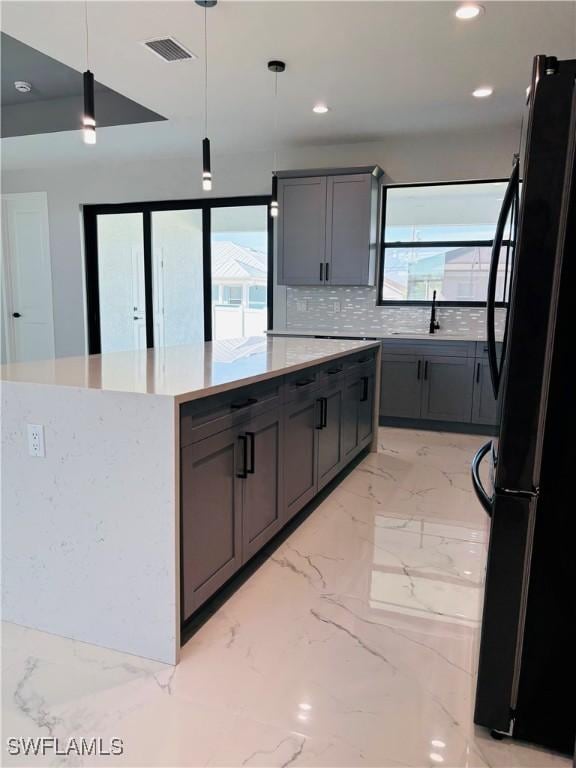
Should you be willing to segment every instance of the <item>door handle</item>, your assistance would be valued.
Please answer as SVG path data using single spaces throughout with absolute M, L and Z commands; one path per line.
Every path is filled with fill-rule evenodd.
M 339 373 L 343 370 L 343 366 L 340 366 L 335 368 L 329 369 L 326 372 L 327 374 L 332 375 Z
M 241 479 L 246 479 L 248 475 L 247 462 L 248 457 L 247 454 L 247 445 L 248 439 L 246 435 L 240 435 L 238 439 L 241 444 L 242 448 L 242 468 L 237 472 L 237 477 Z
M 493 502 L 483 487 L 480 477 L 479 470 L 480 464 L 484 457 L 489 451 L 492 445 L 492 441 L 489 441 L 478 450 L 473 459 L 471 467 L 472 481 L 476 495 L 482 506 L 489 516 L 492 516 L 492 510 Z
M 420 380 L 421 376 L 421 360 L 419 359 L 417 363 L 417 379 Z
M 246 470 L 246 474 L 254 474 L 255 470 L 255 432 L 246 432 L 246 435 L 250 442 L 250 448 L 249 452 L 250 458 L 250 466 Z
M 315 428 L 320 431 L 323 427 L 323 398 L 320 398 L 316 400 L 316 402 L 320 407 L 320 421 L 316 423 Z
M 360 402 L 366 402 L 368 399 L 368 387 L 369 377 L 365 376 L 361 379 L 363 383 L 363 391 L 360 400 Z
M 300 380 L 295 382 L 295 386 L 298 387 L 302 387 L 307 386 L 313 383 L 314 383 L 315 379 L 313 378 L 308 378 L 310 379 L 306 379 Z
M 427 380 L 428 378 L 428 360 L 426 360 L 424 366 L 424 380 Z
M 478 383 L 480 382 L 480 378 L 481 364 L 480 362 L 477 363 L 476 372 L 476 383 Z
M 241 401 L 233 401 L 229 407 L 233 410 L 238 410 L 256 404 L 259 400 L 256 398 L 248 398 Z
M 320 282 L 323 282 L 324 280 L 324 264 L 322 261 L 320 264 Z
M 326 262 L 325 265 L 325 281 L 328 282 L 329 280 L 329 266 L 330 266 L 328 262 Z
M 327 398 L 323 397 L 322 399 L 321 397 L 322 407 L 322 428 L 325 428 L 327 425 L 327 417 L 328 413 L 327 402 Z
M 20 318 L 22 316 L 21 313 L 17 312 L 13 312 L 12 315 L 15 318 Z

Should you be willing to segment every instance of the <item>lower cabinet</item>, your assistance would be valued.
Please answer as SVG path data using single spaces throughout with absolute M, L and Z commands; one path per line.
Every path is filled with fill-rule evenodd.
M 422 359 L 416 355 L 392 354 L 384 353 L 382 357 L 382 368 L 380 398 L 380 414 L 386 417 L 419 418 L 421 411 Z
M 285 380 L 285 395 L 251 416 L 250 411 L 262 406 L 262 386 L 241 400 L 231 398 L 229 417 L 219 411 L 213 423 L 216 434 L 206 436 L 210 422 L 198 421 L 182 431 L 184 441 L 195 441 L 181 447 L 181 523 L 182 621 L 186 620 L 254 555 L 371 441 L 373 432 L 375 372 L 373 359 L 369 364 L 359 364 L 307 371 L 308 376 Z M 198 412 L 209 412 L 208 401 Z M 229 418 L 225 428 L 222 418 Z
M 473 375 L 473 360 L 468 358 L 454 357 L 430 357 L 423 360 L 421 418 L 434 420 L 445 421 L 463 422 L 470 421 L 472 404 Z
M 234 574 L 242 563 L 242 485 L 238 475 L 242 460 L 239 430 L 235 428 L 226 430 L 199 442 L 181 449 L 181 494 L 182 514 L 181 537 L 182 544 L 183 620 L 187 618 Z
M 493 391 L 488 361 L 485 359 L 475 359 L 474 384 L 474 388 L 472 412 L 472 422 L 485 425 L 496 425 L 498 421 L 498 404 Z

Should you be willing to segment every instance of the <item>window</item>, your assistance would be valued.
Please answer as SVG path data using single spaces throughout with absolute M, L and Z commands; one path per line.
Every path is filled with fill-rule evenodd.
M 265 308 L 267 299 L 267 289 L 265 285 L 251 285 L 249 288 L 249 308 L 254 309 L 261 309 Z
M 224 285 L 222 289 L 222 296 L 223 294 L 222 304 L 232 306 L 240 306 L 242 303 L 242 286 L 236 286 Z
M 380 273 L 379 304 L 406 303 L 410 304 L 429 303 L 436 290 L 438 302 L 448 305 L 480 305 L 485 303 L 493 238 L 507 182 L 499 180 L 479 182 L 392 186 L 385 189 L 384 200 L 382 263 Z M 504 302 L 509 286 L 509 260 L 505 255 L 500 261 L 497 282 L 497 299 Z M 509 231 L 503 243 L 503 250 L 509 249 Z

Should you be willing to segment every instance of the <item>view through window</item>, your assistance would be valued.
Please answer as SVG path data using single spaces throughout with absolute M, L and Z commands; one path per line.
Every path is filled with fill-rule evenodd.
M 389 187 L 385 191 L 383 261 L 380 279 L 380 300 L 387 303 L 431 301 L 435 289 L 438 301 L 454 304 L 483 303 L 486 299 L 492 243 L 507 181 L 486 182 Z M 498 301 L 504 301 L 509 285 L 510 262 L 505 252 L 499 262 L 496 295 Z M 510 232 L 507 231 L 503 244 L 503 250 L 509 249 Z

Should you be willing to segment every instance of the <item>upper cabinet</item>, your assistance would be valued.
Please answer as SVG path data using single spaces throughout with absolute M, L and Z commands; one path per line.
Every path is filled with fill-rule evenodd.
M 278 220 L 277 252 L 278 284 L 301 286 L 308 285 L 340 285 L 373 286 L 375 282 L 376 262 L 379 243 L 378 211 L 380 167 L 371 167 L 328 171 L 306 171 L 280 172 L 278 188 L 280 213 Z

